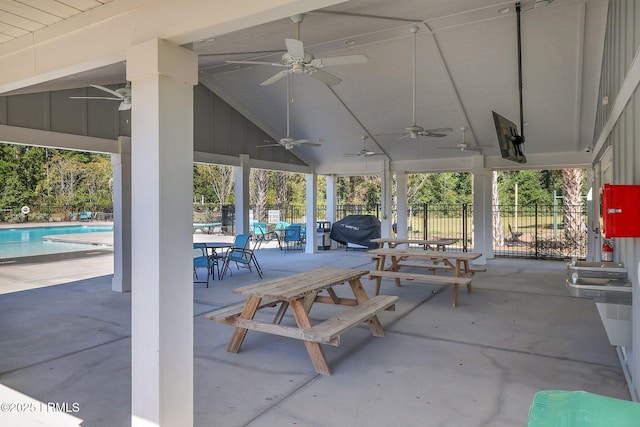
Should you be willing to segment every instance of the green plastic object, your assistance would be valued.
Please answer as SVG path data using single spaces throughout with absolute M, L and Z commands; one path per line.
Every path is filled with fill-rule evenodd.
M 623 400 L 580 391 L 549 390 L 536 393 L 534 400 L 530 408 L 528 427 L 640 427 L 640 403 Z

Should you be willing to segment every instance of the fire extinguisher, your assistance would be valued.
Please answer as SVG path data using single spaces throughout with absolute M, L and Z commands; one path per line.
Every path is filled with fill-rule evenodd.
M 604 262 L 612 262 L 613 260 L 613 243 L 609 240 L 604 240 L 604 242 L 602 246 L 601 255 L 601 261 Z

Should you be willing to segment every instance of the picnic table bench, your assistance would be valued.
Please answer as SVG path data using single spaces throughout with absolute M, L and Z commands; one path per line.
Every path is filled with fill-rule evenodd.
M 447 283 L 452 285 L 453 291 L 452 307 L 457 307 L 458 285 L 466 285 L 468 292 L 471 292 L 471 276 L 478 271 L 483 271 L 485 267 L 470 267 L 469 262 L 480 257 L 481 253 L 424 250 L 395 248 L 379 248 L 368 251 L 368 254 L 377 259 L 376 269 L 370 272 L 369 277 L 376 279 L 374 295 L 379 293 L 382 278 L 394 278 L 397 286 L 401 286 L 400 279 L 422 283 Z M 423 267 L 431 270 L 435 274 L 408 273 L 399 271 L 401 266 L 408 267 Z M 439 269 L 445 269 L 453 272 L 453 276 L 436 275 L 435 271 Z M 386 257 L 391 257 L 391 265 L 385 268 Z M 406 260 L 423 261 L 421 265 Z
M 303 340 L 316 371 L 325 375 L 331 375 L 331 370 L 320 344 L 339 346 L 341 334 L 365 321 L 373 335 L 380 338 L 386 335 L 376 315 L 381 311 L 394 308 L 398 296 L 377 295 L 369 299 L 359 279 L 370 272 L 366 270 L 330 268 L 319 268 L 313 270 L 234 289 L 233 292 L 248 297 L 246 302 L 225 307 L 205 315 L 205 318 L 227 324 L 235 327 L 227 348 L 228 352 L 237 353 L 249 330 L 253 330 Z M 341 313 L 313 326 L 308 312 L 314 303 L 321 303 L 347 306 Z M 254 320 L 257 311 L 269 307 L 279 306 L 272 322 Z M 332 287 L 346 283 L 350 285 L 354 298 L 339 297 Z M 289 326 L 280 324 L 286 311 L 290 306 L 297 326 Z M 325 291 L 327 295 L 319 294 Z

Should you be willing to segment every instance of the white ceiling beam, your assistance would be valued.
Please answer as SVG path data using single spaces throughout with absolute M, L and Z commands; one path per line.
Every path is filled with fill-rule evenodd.
M 0 94 L 32 85 L 118 62 L 123 61 L 128 47 L 147 40 L 161 38 L 180 45 L 221 34 L 254 26 L 310 10 L 340 3 L 345 0 L 271 0 L 267 2 L 260 0 L 241 0 L 233 2 L 202 0 L 185 0 L 178 2 L 161 2 L 146 0 L 113 1 L 50 26 L 2 44 L 0 50 Z
M 17 144 L 31 146 L 37 146 L 62 149 L 109 154 L 118 153 L 117 140 L 115 140 L 78 135 L 18 127 L 12 126 L 0 125 L 0 134 L 4 143 Z

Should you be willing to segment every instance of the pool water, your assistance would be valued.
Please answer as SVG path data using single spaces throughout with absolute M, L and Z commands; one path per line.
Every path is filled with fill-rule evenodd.
M 109 232 L 114 229 L 109 226 L 89 226 L 80 225 L 76 226 L 44 227 L 13 228 L 0 229 L 0 259 L 50 254 L 57 253 L 81 251 L 87 249 L 87 245 L 74 243 L 54 242 L 42 240 L 43 236 L 65 234 L 104 232 Z

